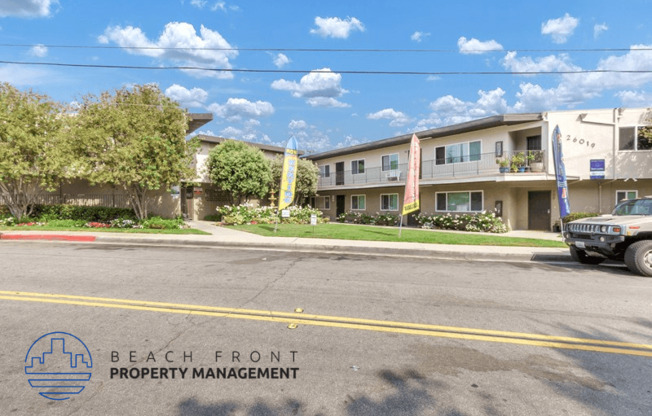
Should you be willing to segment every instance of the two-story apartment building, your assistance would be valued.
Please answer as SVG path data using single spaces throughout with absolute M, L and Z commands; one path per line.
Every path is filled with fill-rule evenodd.
M 572 212 L 590 212 L 609 213 L 620 199 L 652 194 L 652 142 L 642 134 L 652 120 L 652 110 L 648 108 L 624 109 L 610 109 L 561 111 L 500 115 L 416 133 L 421 142 L 421 163 L 420 182 L 421 212 L 430 214 L 469 213 L 495 210 L 511 228 L 551 230 L 559 216 L 551 135 L 556 125 L 560 128 Z M 332 218 L 346 211 L 400 213 L 406 179 L 409 144 L 412 134 L 400 136 L 307 156 L 320 167 L 317 207 Z M 523 165 L 524 172 L 500 172 L 502 160 L 509 168 Z
M 193 166 L 196 173 L 196 177 L 194 181 L 197 186 L 183 186 L 181 189 L 181 211 L 183 215 L 191 219 L 198 220 L 202 220 L 208 215 L 215 215 L 217 207 L 230 204 L 230 198 L 227 192 L 223 191 L 211 183 L 208 170 L 208 163 L 209 155 L 211 150 L 225 141 L 235 139 L 229 139 L 221 137 L 205 135 L 196 136 L 200 143 L 200 147 L 193 160 Z M 245 142 L 251 146 L 260 149 L 267 158 L 272 159 L 283 156 L 285 151 L 284 147 L 273 146 L 259 143 L 249 142 Z M 258 204 L 261 201 L 251 201 Z

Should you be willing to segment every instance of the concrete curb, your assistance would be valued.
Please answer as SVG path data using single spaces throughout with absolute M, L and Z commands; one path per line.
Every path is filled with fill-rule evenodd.
M 465 251 L 459 251 L 443 249 L 434 245 L 426 247 L 387 247 L 355 246 L 332 244 L 306 244 L 294 242 L 281 243 L 277 242 L 270 244 L 249 242 L 221 241 L 172 240 L 160 239 L 147 239 L 131 238 L 127 241 L 118 237 L 98 236 L 95 242 L 110 244 L 132 244 L 158 246 L 173 245 L 191 247 L 201 247 L 246 248 L 264 250 L 278 250 L 282 251 L 289 250 L 307 253 L 337 253 L 355 255 L 395 256 L 446 259 L 497 261 L 515 261 L 519 262 L 530 261 L 565 262 L 572 262 L 570 255 L 559 253 L 537 252 L 537 248 L 533 248 L 531 253 L 508 253 L 474 250 L 475 246 L 465 246 Z
M 6 234 L 0 233 L 0 240 L 37 240 L 60 241 L 92 242 L 96 240 L 96 236 L 80 235 L 72 235 L 50 234 Z
M 332 244 L 326 244 L 322 241 L 317 241 L 290 239 L 284 242 L 278 240 L 266 242 L 225 241 L 188 239 L 145 238 L 131 236 L 127 237 L 121 237 L 110 235 L 80 235 L 44 234 L 7 234 L 0 233 L 0 240 L 58 241 L 71 242 L 90 242 L 113 245 L 134 245 L 160 247 L 164 246 L 169 247 L 175 246 L 205 248 L 217 247 L 222 248 L 236 248 L 281 251 L 294 251 L 304 253 L 321 253 L 375 256 L 404 257 L 475 261 L 548 262 L 572 262 L 570 255 L 560 249 L 539 248 L 533 247 L 529 250 L 519 247 L 522 252 L 516 250 L 504 251 L 498 250 L 492 246 L 463 246 L 452 248 L 448 246 L 428 245 L 416 243 L 403 243 L 410 244 L 403 247 L 391 247 L 379 245 L 355 245 L 338 244 L 334 239 Z

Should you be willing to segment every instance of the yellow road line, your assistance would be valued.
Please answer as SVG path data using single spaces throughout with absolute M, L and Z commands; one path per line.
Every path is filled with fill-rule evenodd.
M 0 291 L 0 299 L 9 300 L 82 306 L 196 315 L 281 323 L 290 323 L 314 326 L 367 330 L 379 332 L 395 333 L 513 344 L 588 351 L 639 356 L 652 357 L 652 345 L 569 337 L 558 337 L 545 335 L 433 325 L 388 321 L 383 321 L 330 316 L 218 307 L 120 299 L 22 292 Z

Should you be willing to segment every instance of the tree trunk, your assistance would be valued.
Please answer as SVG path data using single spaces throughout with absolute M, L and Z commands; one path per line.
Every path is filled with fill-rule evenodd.
M 23 218 L 30 215 L 33 211 L 33 206 L 36 202 L 39 195 L 42 192 L 36 180 L 26 180 L 20 178 L 0 183 L 0 193 L 11 214 L 20 221 Z
M 125 188 L 128 194 L 129 200 L 134 210 L 136 217 L 141 221 L 147 219 L 148 213 L 148 202 L 149 204 L 147 193 L 148 190 L 138 185 L 132 185 Z

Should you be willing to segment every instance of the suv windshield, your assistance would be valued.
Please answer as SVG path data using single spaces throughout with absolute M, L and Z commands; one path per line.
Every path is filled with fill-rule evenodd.
M 652 215 L 652 199 L 637 199 L 633 200 L 628 200 L 623 202 L 616 206 L 612 214 L 615 215 Z

